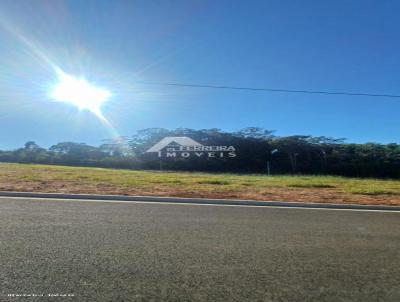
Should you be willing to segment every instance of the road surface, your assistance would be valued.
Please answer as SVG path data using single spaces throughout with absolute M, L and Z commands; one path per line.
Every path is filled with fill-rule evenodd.
M 228 206 L 219 206 L 153 203 L 113 203 L 109 202 L 45 200 L 21 198 L 0 198 L 0 301 L 234 301 L 400 301 L 400 213 L 371 211 Z M 35 297 L 20 297 L 12 295 L 39 295 Z M 55 295 L 71 295 L 68 297 L 49 297 Z

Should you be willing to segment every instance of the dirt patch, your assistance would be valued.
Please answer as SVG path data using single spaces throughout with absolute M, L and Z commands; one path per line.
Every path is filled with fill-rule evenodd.
M 195 191 L 162 187 L 150 189 L 138 188 L 133 187 L 127 188 L 117 186 L 107 183 L 102 183 L 98 184 L 73 181 L 69 182 L 65 181 L 39 182 L 19 181 L 12 183 L 0 183 L 0 191 L 7 191 L 32 192 L 59 193 L 85 194 L 130 195 L 142 195 L 157 196 L 206 198 L 223 199 L 239 199 L 267 201 L 311 202 L 322 203 L 333 203 L 379 205 L 400 205 L 400 199 L 398 196 L 384 195 L 367 195 L 344 193 L 338 193 L 337 191 L 327 188 L 270 188 L 266 191 L 260 192 L 227 191 L 222 192 L 214 191 Z

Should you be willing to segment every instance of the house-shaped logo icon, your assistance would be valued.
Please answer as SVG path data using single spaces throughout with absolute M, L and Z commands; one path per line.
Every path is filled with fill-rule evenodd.
M 147 152 L 159 152 L 163 150 L 167 147 L 181 147 L 179 146 L 186 147 L 200 147 L 203 145 L 188 137 L 165 137 L 160 141 L 146 151 Z
M 146 152 L 151 153 L 158 153 L 158 158 L 185 158 L 196 157 L 219 158 L 228 157 L 232 158 L 236 157 L 235 148 L 232 146 L 218 146 L 214 145 L 210 146 L 203 145 L 189 137 L 165 137 L 160 141 L 146 151 Z

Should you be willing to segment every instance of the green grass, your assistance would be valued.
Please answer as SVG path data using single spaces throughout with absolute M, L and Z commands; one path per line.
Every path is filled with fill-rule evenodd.
M 223 185 L 227 185 L 231 183 L 228 181 L 223 180 L 219 179 L 208 179 L 206 180 L 202 180 L 197 183 L 202 184 L 206 184 Z
M 335 186 L 330 184 L 322 183 L 314 183 L 310 182 L 312 183 L 297 183 L 289 184 L 288 187 L 301 188 L 334 188 Z
M 139 171 L 93 168 L 21 164 L 0 163 L 0 190 L 29 190 L 58 191 L 60 186 L 67 191 L 76 192 L 86 192 L 101 193 L 107 188 L 108 192 L 124 192 L 128 194 L 139 193 L 147 194 L 160 192 L 165 195 L 169 192 L 179 192 L 183 195 L 187 195 L 224 194 L 228 196 L 247 196 L 252 193 L 257 200 L 271 192 L 281 192 L 287 194 L 291 192 L 315 192 L 315 194 L 350 194 L 354 196 L 388 196 L 400 199 L 400 180 L 363 179 L 328 176 L 278 176 L 250 175 L 177 172 Z

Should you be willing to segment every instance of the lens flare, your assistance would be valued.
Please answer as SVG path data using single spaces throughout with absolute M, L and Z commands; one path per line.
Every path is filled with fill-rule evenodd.
M 17 40 L 38 59 L 42 62 L 46 64 L 54 70 L 58 79 L 58 83 L 52 87 L 50 93 L 46 85 L 46 93 L 51 99 L 55 101 L 68 103 L 75 106 L 81 110 L 87 110 L 94 114 L 108 130 L 113 137 L 119 137 L 120 135 L 107 118 L 103 114 L 101 108 L 104 103 L 108 101 L 112 94 L 106 89 L 94 85 L 83 78 L 78 78 L 63 72 L 47 54 L 40 45 L 20 32 L 15 24 L 9 22 L 4 15 L 0 13 L 0 29 L 4 29 L 8 32 L 14 35 Z
M 59 81 L 54 87 L 51 92 L 51 98 L 56 101 L 68 103 L 73 105 L 77 107 L 81 110 L 88 110 L 95 114 L 101 113 L 101 108 L 104 103 L 108 100 L 111 94 L 108 90 L 98 87 L 90 83 L 84 78 L 76 78 L 61 71 L 57 71 L 58 75 Z

